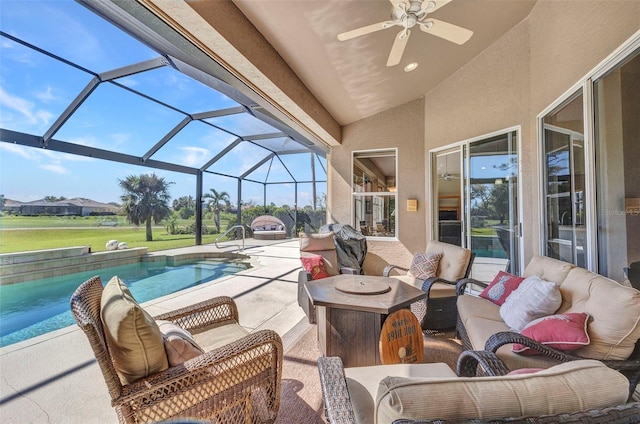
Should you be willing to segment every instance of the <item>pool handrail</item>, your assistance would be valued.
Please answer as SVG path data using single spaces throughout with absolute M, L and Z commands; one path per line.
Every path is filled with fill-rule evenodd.
M 214 242 L 216 248 L 221 249 L 221 248 L 222 247 L 218 246 L 218 241 L 222 238 L 224 237 L 233 230 L 237 228 L 241 228 L 242 230 L 242 246 L 240 250 L 244 251 L 245 249 L 245 227 L 242 225 L 235 225 L 229 228 L 228 228 L 226 232 L 219 236 L 218 236 Z M 240 247 L 240 245 L 237 246 Z

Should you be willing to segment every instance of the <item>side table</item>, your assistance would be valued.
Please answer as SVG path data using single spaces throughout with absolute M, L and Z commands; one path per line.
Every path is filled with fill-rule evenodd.
M 364 366 L 381 364 L 379 348 L 379 339 L 383 323 L 389 314 L 400 309 L 407 308 L 410 304 L 426 297 L 426 292 L 393 278 L 385 277 L 343 274 L 305 283 L 305 288 L 316 310 L 318 341 L 321 352 L 326 356 L 340 356 L 345 367 Z

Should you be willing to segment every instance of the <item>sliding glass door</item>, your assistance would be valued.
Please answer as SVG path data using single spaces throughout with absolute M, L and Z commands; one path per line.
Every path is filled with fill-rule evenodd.
M 469 208 L 469 246 L 478 257 L 503 258 L 509 260 L 508 269 L 512 271 L 519 270 L 519 247 L 520 229 L 518 215 L 518 168 L 517 135 L 515 131 L 493 137 L 468 144 L 468 158 L 465 169 L 468 175 L 466 192 Z
M 626 281 L 640 290 L 640 94 L 640 48 L 625 58 L 615 67 L 596 79 L 593 86 L 595 118 L 595 160 L 597 200 L 597 213 L 598 271 L 620 282 Z
M 634 285 L 640 289 L 640 165 L 640 94 L 640 38 L 638 38 L 584 81 L 583 86 L 540 117 L 542 172 L 542 254 L 563 260 L 599 273 L 622 283 Z
M 517 131 L 513 130 L 468 141 L 457 146 L 432 153 L 433 185 L 437 198 L 433 214 L 438 219 L 434 230 L 438 240 L 470 248 L 476 255 L 478 262 L 483 262 L 483 258 L 487 258 L 486 262 L 505 265 L 510 272 L 520 272 L 520 232 L 518 202 L 518 142 Z

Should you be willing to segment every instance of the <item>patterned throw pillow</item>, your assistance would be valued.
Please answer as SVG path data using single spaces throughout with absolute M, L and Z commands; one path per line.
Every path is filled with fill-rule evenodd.
M 553 315 L 540 318 L 531 322 L 522 330 L 522 334 L 540 343 L 559 350 L 566 351 L 570 351 L 578 349 L 590 343 L 590 339 L 587 330 L 589 314 L 580 312 L 582 313 L 570 313 Z M 518 344 L 514 344 L 512 348 L 513 352 L 525 355 L 536 355 L 540 353 L 525 346 Z
M 319 255 L 310 255 L 308 256 L 304 256 L 300 258 L 303 268 L 311 275 L 313 280 L 329 277 L 329 275 L 325 268 L 323 256 Z
M 408 275 L 414 278 L 424 280 L 437 276 L 437 272 L 440 260 L 443 255 L 441 254 L 431 254 L 416 252 L 414 255 L 411 266 L 408 272 Z
M 524 279 L 523 277 L 516 276 L 503 271 L 500 271 L 489 285 L 480 295 L 480 297 L 484 298 L 498 305 L 502 305 L 507 298 L 513 291 L 517 289 L 520 284 Z

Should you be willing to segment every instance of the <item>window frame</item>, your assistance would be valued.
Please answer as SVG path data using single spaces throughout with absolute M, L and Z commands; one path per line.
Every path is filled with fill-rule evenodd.
M 585 202 L 586 226 L 586 237 L 584 246 L 587 251 L 585 255 L 585 268 L 593 272 L 599 272 L 599 261 L 600 249 L 598 243 L 598 230 L 599 222 L 596 199 L 597 193 L 596 181 L 598 170 L 596 166 L 595 149 L 596 138 L 595 129 L 595 119 L 596 107 L 594 101 L 594 86 L 595 82 L 619 66 L 640 48 L 640 30 L 628 39 L 542 111 L 536 117 L 537 140 L 539 180 L 538 203 L 539 215 L 541 219 L 547 215 L 545 199 L 546 177 L 543 172 L 545 160 L 544 151 L 544 132 L 545 128 L 544 118 L 560 108 L 574 97 L 580 91 L 583 97 L 584 147 L 585 185 L 584 196 L 595 200 Z M 541 226 L 538 233 L 539 241 L 538 254 L 545 255 L 546 233 L 544 226 Z
M 399 183 L 398 174 L 398 147 L 387 148 L 358 150 L 351 151 L 351 168 L 350 172 L 351 176 L 351 209 L 350 213 L 351 219 L 351 224 L 355 230 L 361 231 L 359 220 L 358 210 L 362 208 L 362 202 L 364 202 L 365 213 L 370 210 L 372 225 L 377 222 L 376 219 L 380 217 L 388 219 L 391 227 L 389 228 L 391 235 L 364 234 L 369 239 L 373 239 L 383 241 L 398 241 L 398 223 L 399 219 L 398 202 Z M 355 171 L 359 157 L 365 157 L 367 155 L 393 157 L 395 175 L 393 177 L 395 191 L 365 191 L 364 183 L 360 186 L 356 184 L 356 175 Z M 384 200 L 381 208 L 379 203 L 384 197 L 392 199 L 394 205 L 393 210 L 389 212 L 389 216 L 385 215 L 384 208 Z M 371 204 L 368 209 L 366 205 L 369 196 Z M 374 208 L 376 201 L 378 207 Z

